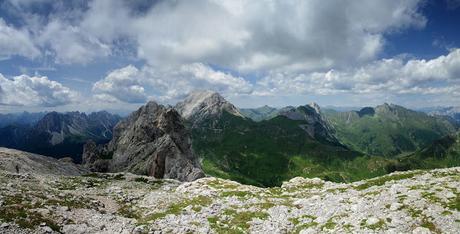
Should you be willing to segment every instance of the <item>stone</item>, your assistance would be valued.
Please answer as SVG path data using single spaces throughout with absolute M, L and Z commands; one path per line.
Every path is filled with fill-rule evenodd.
M 371 217 L 367 219 L 366 224 L 369 226 L 377 224 L 380 220 L 378 218 L 374 217 Z
M 428 228 L 422 227 L 419 227 L 415 228 L 412 232 L 412 234 L 431 234 L 431 232 Z
M 47 233 L 51 233 L 54 231 L 48 226 L 43 226 L 42 225 L 41 230 L 43 230 L 43 232 Z
M 395 202 L 396 203 L 392 203 L 390 207 L 391 212 L 392 211 L 395 211 L 401 208 L 402 206 L 402 204 Z

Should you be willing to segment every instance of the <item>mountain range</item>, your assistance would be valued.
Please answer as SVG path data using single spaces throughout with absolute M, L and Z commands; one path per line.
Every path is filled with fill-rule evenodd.
M 28 113 L 30 112 L 23 112 L 19 113 L 16 113 L 0 114 L 0 128 L 2 128 L 11 125 L 18 125 L 25 126 L 23 125 L 29 126 L 34 124 L 37 122 L 46 115 L 46 112 Z
M 70 156 L 77 162 L 83 161 L 84 166 L 90 170 L 104 172 L 116 172 L 127 171 L 138 174 L 189 181 L 205 174 L 259 186 L 276 186 L 293 177 L 316 177 L 337 182 L 349 182 L 381 175 L 398 170 L 445 167 L 460 165 L 458 145 L 458 122 L 450 116 L 415 111 L 393 104 L 384 104 L 374 107 L 367 107 L 354 111 L 339 111 L 321 108 L 315 103 L 294 107 L 290 106 L 279 108 L 268 107 L 239 109 L 219 94 L 211 91 L 195 91 L 173 107 L 163 106 L 151 101 L 124 119 L 106 112 L 88 114 L 76 112 L 61 113 L 53 112 L 45 114 L 41 119 L 32 125 L 9 125 L 0 129 L 0 145 L 56 157 Z
M 339 112 L 330 110 L 322 110 L 314 103 L 297 107 L 271 108 L 267 106 L 261 108 L 240 110 L 216 93 L 206 92 L 196 92 L 175 106 L 179 113 L 185 113 L 184 117 L 192 132 L 193 146 L 195 151 L 201 158 L 204 172 L 211 175 L 261 186 L 279 185 L 282 181 L 296 176 L 319 177 L 329 180 L 347 182 L 384 174 L 401 167 L 400 157 L 424 150 L 437 140 L 456 133 L 458 125 L 441 117 L 411 110 L 392 104 L 385 104 L 375 107 L 369 107 L 356 111 Z M 460 160 L 454 156 L 451 162 L 458 165 Z M 444 167 L 447 163 L 439 162 L 436 167 Z M 414 165 L 410 168 L 422 168 L 427 165 Z M 432 158 L 436 155 L 428 155 Z
M 28 151 L 30 152 L 52 156 L 57 158 L 66 157 L 71 157 L 77 162 L 81 162 L 81 155 L 84 143 L 89 139 L 99 142 L 106 142 L 112 138 L 112 130 L 116 123 L 122 118 L 117 115 L 114 115 L 104 111 L 88 114 L 77 112 L 71 112 L 63 113 L 51 112 L 47 113 L 38 121 L 31 125 L 11 124 L 0 129 L 0 146 Z

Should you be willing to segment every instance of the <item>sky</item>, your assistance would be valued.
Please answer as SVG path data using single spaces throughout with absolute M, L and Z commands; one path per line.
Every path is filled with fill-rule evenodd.
M 214 90 L 239 107 L 302 105 L 312 102 L 325 106 L 373 106 L 387 102 L 414 108 L 437 106 L 460 106 L 460 0 L 356 0 L 352 1 L 332 0 L 260 0 L 69 0 L 0 0 L 0 112 L 41 111 L 88 111 L 107 110 L 117 112 L 130 111 L 150 100 L 173 105 L 194 90 Z

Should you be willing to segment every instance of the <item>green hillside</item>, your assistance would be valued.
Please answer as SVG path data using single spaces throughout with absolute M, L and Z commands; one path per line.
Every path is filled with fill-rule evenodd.
M 454 125 L 446 119 L 442 118 L 433 117 L 421 112 L 409 110 L 400 106 L 384 104 L 375 108 L 365 108 L 360 111 L 340 112 L 329 110 L 324 112 L 336 130 L 337 138 L 343 143 L 353 149 L 371 155 L 375 155 L 387 157 L 391 157 L 402 154 L 409 153 L 428 147 L 431 143 L 449 134 L 455 133 L 456 129 Z
M 455 135 L 449 135 L 442 138 L 434 142 L 428 147 L 408 155 L 403 156 L 399 158 L 397 164 L 390 164 L 391 168 L 387 168 L 390 170 L 400 170 L 423 169 L 427 169 L 460 166 L 460 132 Z
M 215 176 L 235 180 L 243 183 L 264 186 L 280 185 L 281 182 L 296 176 L 313 177 L 319 177 L 334 181 L 352 181 L 375 176 L 385 174 L 385 166 L 389 160 L 381 158 L 364 156 L 358 152 L 352 151 L 336 143 L 321 142 L 312 138 L 299 126 L 306 122 L 292 120 L 282 116 L 259 122 L 229 114 L 224 112 L 221 118 L 202 123 L 200 128 L 193 129 L 193 147 L 202 159 L 202 164 L 206 173 Z

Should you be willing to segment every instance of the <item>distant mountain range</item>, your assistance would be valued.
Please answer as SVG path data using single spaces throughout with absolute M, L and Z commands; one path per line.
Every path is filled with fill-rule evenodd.
M 397 170 L 454 166 L 460 165 L 460 157 L 458 129 L 460 124 L 455 118 L 456 108 L 424 112 L 411 110 L 394 104 L 386 104 L 354 110 L 340 111 L 321 108 L 315 103 L 295 107 L 291 106 L 280 108 L 268 107 L 239 109 L 219 94 L 211 91 L 196 91 L 171 108 L 150 102 L 121 121 L 121 117 L 105 112 L 98 112 L 87 115 L 79 112 L 59 113 L 53 112 L 44 114 L 37 122 L 32 118 L 19 124 L 12 123 L 0 129 L 0 146 L 9 147 L 61 158 L 70 156 L 80 163 L 84 143 L 91 140 L 84 149 L 84 163 L 87 168 L 96 171 L 123 171 L 154 176 L 158 178 L 171 178 L 187 181 L 202 176 L 201 169 L 206 174 L 260 186 L 274 186 L 295 176 L 316 177 L 337 182 L 348 182 L 381 175 Z
M 13 123 L 0 129 L 0 146 L 5 147 L 23 150 L 30 152 L 51 156 L 58 158 L 65 157 L 71 157 L 77 162 L 81 162 L 81 155 L 83 148 L 83 144 L 89 139 L 99 142 L 105 142 L 111 139 L 112 135 L 112 130 L 115 125 L 121 118 L 117 116 L 104 111 L 92 113 L 88 115 L 84 113 L 76 112 L 59 113 L 55 112 L 44 114 L 42 118 L 34 123 L 33 118 L 29 119 L 29 125 Z
M 428 146 L 434 141 L 450 134 L 454 134 L 457 130 L 457 126 L 443 118 L 440 118 L 423 113 L 407 109 L 401 106 L 390 104 L 385 104 L 374 107 L 367 107 L 357 111 L 339 112 L 330 110 L 325 112 L 326 117 L 330 120 L 337 132 L 337 137 L 345 144 L 351 148 L 367 154 L 389 157 L 393 157 L 400 154 L 411 152 L 421 149 Z
M 33 125 L 46 115 L 46 112 L 31 113 L 27 112 L 24 112 L 20 113 L 16 113 L 0 114 L 0 128 L 2 128 L 11 125 L 23 125 L 21 126 L 28 125 Z
M 431 115 L 441 115 L 448 116 L 460 122 L 460 106 L 455 106 L 457 107 L 440 107 L 428 109 L 429 111 L 427 112 Z

